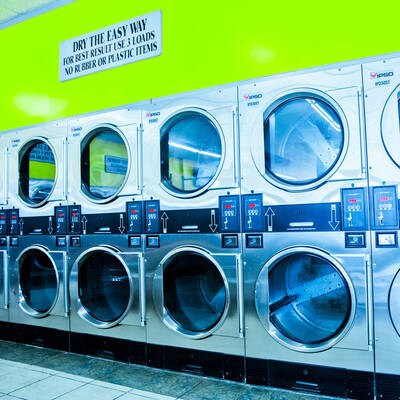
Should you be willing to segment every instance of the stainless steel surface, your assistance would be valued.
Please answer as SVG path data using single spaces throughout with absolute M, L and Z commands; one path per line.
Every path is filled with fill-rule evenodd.
M 10 322 L 58 329 L 68 331 L 69 329 L 69 321 L 65 307 L 67 303 L 66 294 L 66 286 L 68 286 L 68 279 L 66 275 L 67 265 L 67 253 L 66 249 L 56 248 L 56 238 L 48 235 L 32 235 L 19 237 L 19 247 L 10 247 L 9 252 L 10 282 Z M 29 258 L 29 252 L 34 250 L 41 253 L 45 259 L 49 261 L 54 269 L 56 277 L 56 288 L 51 306 L 44 310 L 37 310 L 28 301 L 22 289 L 21 282 L 22 277 L 20 271 L 25 256 Z M 35 295 L 40 296 L 40 290 L 45 294 L 46 288 L 40 282 L 38 288 L 32 289 Z M 36 279 L 40 278 L 39 274 Z
M 398 102 L 400 90 L 400 58 L 392 58 L 363 64 L 363 72 L 365 95 L 365 112 L 370 186 L 400 185 L 399 154 L 400 123 Z M 398 362 L 400 355 L 400 336 L 397 330 L 399 305 L 395 303 L 400 262 L 399 249 L 378 247 L 374 230 L 371 234 L 372 248 L 372 260 L 374 297 L 375 345 L 376 373 L 400 375 L 400 366 Z M 383 74 L 380 78 L 378 74 Z
M 70 315 L 71 331 L 131 340 L 145 342 L 146 338 L 146 329 L 144 325 L 144 309 L 142 301 L 143 297 L 143 270 L 141 266 L 142 250 L 128 248 L 128 235 L 81 235 L 81 248 L 69 247 L 69 265 L 71 306 Z M 129 283 L 129 292 L 127 302 L 122 313 L 115 319 L 111 321 L 102 320 L 92 313 L 90 306 L 83 301 L 87 289 L 83 284 L 79 272 L 88 257 L 99 252 L 106 253 L 122 265 Z M 110 272 L 109 280 L 100 283 L 107 286 L 112 290 L 113 283 L 118 283 L 118 277 Z M 105 304 L 98 304 L 99 310 L 108 308 L 114 299 L 108 297 Z M 100 272 L 110 265 L 104 259 L 104 265 L 100 258 L 98 266 Z M 96 275 L 91 279 L 95 283 Z M 100 286 L 95 290 L 101 290 Z
M 239 249 L 221 249 L 221 234 L 187 234 L 168 234 L 160 235 L 160 248 L 145 249 L 147 293 L 147 333 L 148 343 L 240 355 L 244 355 L 244 341 L 241 329 L 240 281 L 241 267 Z M 171 310 L 166 307 L 167 296 L 172 296 L 171 292 L 165 292 L 165 267 L 172 258 L 189 252 L 193 252 L 208 260 L 218 270 L 223 282 L 224 292 L 226 296 L 225 305 L 219 315 L 218 321 L 209 329 L 198 330 L 188 329 L 183 326 L 183 321 L 171 316 Z M 193 298 L 204 296 L 199 290 L 187 292 L 192 294 Z M 190 309 L 190 316 L 196 319 L 196 303 Z M 183 268 L 190 270 L 196 265 L 184 264 Z M 197 318 L 200 324 L 200 303 L 198 307 Z M 175 279 L 180 279 L 178 274 Z
M 373 349 L 369 342 L 370 326 L 369 311 L 373 305 L 368 303 L 367 271 L 366 264 L 370 257 L 370 242 L 367 236 L 366 248 L 345 248 L 345 233 L 337 230 L 337 224 L 331 224 L 332 232 L 313 232 L 314 221 L 296 222 L 289 225 L 291 230 L 284 232 L 274 232 L 277 215 L 270 217 L 269 232 L 263 234 L 263 249 L 243 248 L 246 337 L 246 353 L 248 357 L 351 369 L 372 372 L 374 368 Z M 240 148 L 242 181 L 241 194 L 262 193 L 264 206 L 299 205 L 306 204 L 337 203 L 341 201 L 340 194 L 342 188 L 362 187 L 367 188 L 365 136 L 363 121 L 363 110 L 360 105 L 362 90 L 362 77 L 360 64 L 341 68 L 283 76 L 265 80 L 259 79 L 247 85 L 239 85 L 240 139 Z M 303 247 L 327 260 L 340 272 L 347 287 L 351 306 L 346 322 L 333 337 L 321 343 L 307 344 L 291 340 L 272 323 L 268 302 L 270 278 L 269 273 L 280 257 L 288 252 L 300 252 Z M 342 148 L 340 155 L 322 170 L 327 172 L 318 177 L 318 163 L 308 183 L 296 182 L 294 175 L 285 184 L 273 177 L 266 168 L 266 150 L 264 142 L 264 121 L 277 106 L 295 98 L 319 99 L 331 107 L 343 127 Z M 307 121 L 309 114 L 300 114 L 297 119 L 283 121 L 293 125 L 280 152 L 281 157 L 292 139 L 292 133 L 297 129 L 302 129 L 301 135 L 303 141 L 297 152 L 291 153 L 293 157 L 284 161 L 295 171 L 300 152 L 309 153 L 315 140 L 314 133 L 324 134 L 323 124 L 333 124 L 334 120 L 320 110 L 320 123 L 309 122 L 301 128 L 297 121 Z M 257 313 L 256 302 L 257 290 L 262 297 L 264 308 Z M 330 150 L 328 141 L 321 146 L 320 157 L 325 150 Z M 312 326 L 317 323 L 308 317 L 302 322 Z M 307 295 L 307 286 L 301 286 L 305 302 Z M 325 282 L 329 285 L 328 277 L 324 276 Z

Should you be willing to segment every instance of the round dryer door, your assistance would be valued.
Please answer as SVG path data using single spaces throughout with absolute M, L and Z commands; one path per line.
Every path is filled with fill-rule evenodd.
M 19 282 L 20 296 L 19 303 L 21 308 L 27 313 L 36 317 L 42 317 L 48 315 L 54 307 L 57 298 L 59 283 L 59 279 L 56 267 L 52 259 L 45 249 L 38 247 L 33 247 L 25 250 L 18 259 L 19 273 Z
M 338 106 L 334 106 L 332 101 L 310 93 L 300 94 L 295 93 L 281 99 L 273 104 L 266 112 L 264 116 L 264 136 L 265 174 L 267 178 L 271 179 L 273 184 L 289 190 L 305 190 L 317 186 L 329 177 L 334 171 L 335 167 L 339 165 L 344 154 L 344 148 L 347 137 L 342 120 L 344 117 Z
M 197 111 L 184 111 L 173 116 L 161 128 L 160 154 L 161 158 L 161 175 L 162 183 L 169 192 L 180 197 L 192 196 L 206 190 L 219 174 L 223 158 L 223 141 L 221 132 L 216 123 L 209 116 Z
M 77 271 L 77 279 L 78 297 L 76 301 L 79 315 L 88 322 L 100 328 L 107 328 L 118 324 L 125 316 L 129 309 L 132 299 L 132 293 L 133 289 L 129 270 L 127 266 L 115 251 L 104 248 L 90 249 L 79 257 L 74 266 Z
M 340 264 L 326 253 L 315 249 L 301 248 L 294 248 L 282 252 L 271 259 L 263 268 L 256 283 L 256 307 L 260 319 L 271 335 L 281 343 L 290 348 L 302 351 L 319 351 L 331 347 L 343 337 L 350 326 L 354 313 L 355 294 L 352 282 Z
M 398 334 L 400 335 L 400 270 L 396 275 L 393 281 L 390 289 L 389 298 L 389 310 L 392 322 Z
M 110 201 L 116 197 L 125 184 L 128 176 L 129 168 L 128 147 L 124 137 L 120 132 L 110 127 L 100 127 L 89 133 L 82 142 L 81 147 L 81 187 L 84 194 L 92 201 L 97 203 L 101 203 Z
M 44 140 L 38 139 L 34 139 L 26 144 L 19 152 L 19 195 L 24 202 L 31 206 L 37 207 L 43 205 L 48 199 L 54 189 L 56 176 L 56 167 L 55 154 L 49 143 Z
M 188 249 L 170 255 L 161 263 L 162 275 L 163 311 L 163 320 L 166 325 L 175 331 L 192 338 L 201 338 L 207 336 L 217 329 L 223 321 L 228 308 L 228 284 L 221 268 L 208 254 L 200 250 Z M 159 288 L 155 285 L 153 291 L 156 303 L 158 302 Z

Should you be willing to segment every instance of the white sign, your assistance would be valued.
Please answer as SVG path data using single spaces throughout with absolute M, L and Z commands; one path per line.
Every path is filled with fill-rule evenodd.
M 162 51 L 162 15 L 161 10 L 159 10 L 92 32 L 60 43 L 59 74 L 60 81 L 65 81 L 89 74 L 161 55 Z

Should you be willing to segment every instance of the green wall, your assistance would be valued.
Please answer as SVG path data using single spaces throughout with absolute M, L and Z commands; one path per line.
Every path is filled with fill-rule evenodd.
M 183 0 L 155 0 L 151 1 L 117 0 L 79 0 L 68 5 L 0 31 L 0 117 L 0 131 L 116 106 L 149 98 L 286 71 L 396 51 L 400 50 L 399 16 L 400 0 L 388 0 L 382 3 L 370 0 L 301 1 L 297 0 L 231 1 L 202 0 L 198 2 Z M 59 46 L 60 42 L 158 9 L 163 11 L 163 52 L 161 56 L 64 82 L 58 80 Z

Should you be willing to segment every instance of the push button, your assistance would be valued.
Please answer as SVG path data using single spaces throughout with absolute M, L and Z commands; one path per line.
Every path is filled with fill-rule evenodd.
M 56 237 L 56 246 L 59 247 L 66 247 L 67 243 L 66 238 L 65 236 L 60 236 L 62 237 Z
M 0 246 L 5 247 L 3 246 L 7 246 L 7 238 L 5 237 L 0 237 Z
M 397 232 L 377 232 L 376 235 L 376 246 L 379 247 L 397 247 Z
M 263 239 L 262 235 L 246 235 L 246 247 L 249 248 L 262 248 L 263 246 Z
M 238 236 L 236 235 L 223 235 L 222 238 L 222 247 L 225 248 L 238 248 Z
M 17 237 L 11 237 L 10 240 L 10 246 L 14 247 L 18 247 L 19 245 L 19 238 Z
M 129 247 L 134 248 L 140 248 L 141 246 L 141 237 L 139 236 L 129 236 L 128 241 Z
M 73 247 L 80 247 L 81 245 L 81 240 L 80 236 L 71 236 L 70 239 L 70 246 Z
M 346 233 L 345 236 L 345 247 L 348 248 L 362 248 L 366 246 L 365 241 L 365 234 L 366 233 L 363 232 L 359 233 Z
M 156 248 L 160 247 L 160 240 L 159 236 L 147 236 L 146 239 L 146 246 L 149 248 Z

